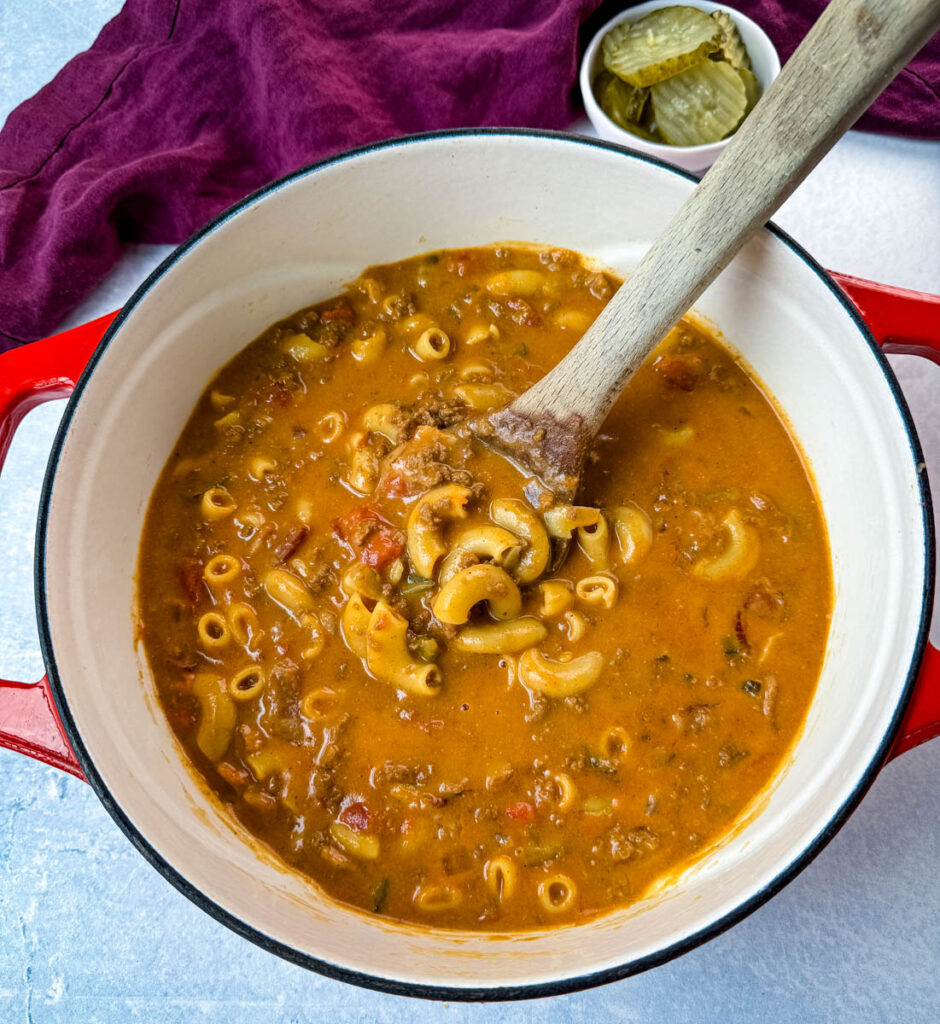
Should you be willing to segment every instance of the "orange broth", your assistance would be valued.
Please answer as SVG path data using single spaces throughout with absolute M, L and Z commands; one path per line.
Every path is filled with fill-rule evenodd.
M 506 402 L 545 374 L 581 335 L 620 283 L 570 251 L 501 246 L 434 253 L 368 270 L 339 297 L 303 309 L 268 329 L 215 375 L 187 423 L 152 495 L 139 554 L 139 600 L 142 638 L 163 707 L 193 766 L 249 831 L 339 901 L 386 916 L 435 926 L 498 930 L 569 924 L 639 899 L 655 880 L 677 872 L 724 833 L 773 777 L 802 726 L 820 673 L 831 611 L 830 559 L 820 506 L 797 446 L 768 397 L 737 359 L 701 327 L 683 320 L 637 373 L 596 439 L 579 499 L 584 520 L 560 569 L 529 580 L 523 566 L 539 556 L 537 541 L 494 520 L 499 500 L 518 510 L 524 482 L 513 468 L 465 436 L 466 416 Z M 481 579 L 490 590 L 470 606 L 465 591 Z M 553 518 L 544 507 L 527 513 L 544 524 Z M 470 643 L 504 647 L 480 654 Z

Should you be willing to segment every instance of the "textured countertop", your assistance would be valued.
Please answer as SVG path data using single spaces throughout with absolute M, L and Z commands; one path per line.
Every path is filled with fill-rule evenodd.
M 847 825 L 813 863 L 777 897 L 727 933 L 668 965 L 602 989 L 530 1004 L 438 1005 L 371 993 L 319 977 L 261 951 L 199 911 L 146 864 L 114 824 L 87 785 L 16 754 L 0 752 L 0 1022 L 246 1022 L 458 1021 L 462 1022 L 673 1021 L 923 1021 L 940 1019 L 940 739 L 889 763 Z M 839 143 L 774 219 L 832 270 L 940 293 L 940 144 L 904 141 L 852 133 Z M 31 586 L 34 521 L 44 467 L 63 405 L 57 401 L 28 415 L 14 442 L 0 485 L 0 677 L 32 680 L 41 674 Z M 119 6 L 118 0 L 4 0 L 0 5 L 0 118 L 47 81 L 70 56 L 86 47 Z M 904 356 L 893 361 L 916 419 L 933 481 L 940 479 L 940 369 Z M 67 326 L 118 307 L 167 249 L 136 247 Z M 936 616 L 932 639 L 940 641 Z

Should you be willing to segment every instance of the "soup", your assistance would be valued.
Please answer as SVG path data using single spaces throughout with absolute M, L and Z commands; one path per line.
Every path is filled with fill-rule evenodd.
M 624 392 L 592 448 L 577 506 L 528 505 L 518 471 L 468 436 L 466 418 L 503 405 L 547 372 L 588 327 L 620 282 L 567 250 L 504 246 L 432 253 L 368 270 L 341 295 L 299 311 L 272 326 L 221 370 L 202 395 L 154 489 L 144 529 L 139 562 L 140 631 L 164 711 L 194 768 L 251 833 L 337 900 L 375 914 L 440 927 L 505 930 L 569 924 L 636 900 L 674 876 L 720 838 L 771 780 L 802 726 L 821 669 L 831 609 L 830 561 L 820 506 L 799 451 L 772 403 L 739 361 L 701 326 L 685 320 L 664 340 Z M 559 566 L 553 557 L 566 540 L 570 548 Z

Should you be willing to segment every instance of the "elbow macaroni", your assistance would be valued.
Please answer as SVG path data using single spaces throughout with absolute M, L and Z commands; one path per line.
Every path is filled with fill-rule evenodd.
M 501 620 L 514 619 L 519 616 L 521 609 L 521 596 L 517 586 L 504 570 L 493 564 L 483 563 L 462 570 L 452 577 L 439 591 L 432 604 L 433 613 L 441 622 L 452 625 L 460 625 L 466 622 L 474 605 L 483 602 L 487 602 L 491 616 Z
M 758 560 L 760 543 L 756 531 L 745 523 L 736 509 L 732 509 L 721 521 L 729 536 L 728 544 L 723 552 L 715 557 L 702 559 L 693 565 L 692 572 L 697 578 L 712 582 L 744 578 L 751 570 Z
M 407 645 L 407 621 L 386 605 L 383 601 L 378 601 L 372 613 L 366 635 L 366 663 L 369 670 L 377 679 L 390 683 L 400 689 L 417 696 L 433 696 L 440 690 L 442 683 L 441 674 L 435 664 L 417 662 L 412 658 Z
M 604 660 L 600 652 L 593 651 L 565 662 L 550 660 L 536 648 L 530 648 L 520 656 L 518 666 L 518 678 L 528 689 L 553 698 L 562 698 L 582 693 L 596 683 L 603 670 Z
M 467 517 L 466 506 L 472 496 L 469 488 L 453 484 L 445 484 L 431 490 L 418 499 L 409 516 L 407 524 L 407 550 L 411 561 L 417 571 L 425 578 L 432 578 L 438 560 L 448 551 L 443 536 L 444 522 Z

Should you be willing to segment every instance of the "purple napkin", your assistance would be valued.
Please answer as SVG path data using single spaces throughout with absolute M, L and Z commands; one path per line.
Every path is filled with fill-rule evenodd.
M 576 116 L 579 27 L 598 5 L 596 0 L 430 0 L 408 4 L 352 0 L 129 0 L 88 51 L 71 60 L 52 82 L 11 114 L 0 134 L 0 351 L 48 334 L 99 282 L 119 258 L 122 242 L 177 243 L 252 189 L 300 166 L 357 144 L 423 130 L 480 125 L 561 128 Z M 859 127 L 940 138 L 940 49 L 935 40 L 861 121 Z M 740 0 L 737 6 L 765 26 L 786 59 L 825 4 L 821 1 Z M 583 29 L 582 39 L 614 10 L 598 12 Z

